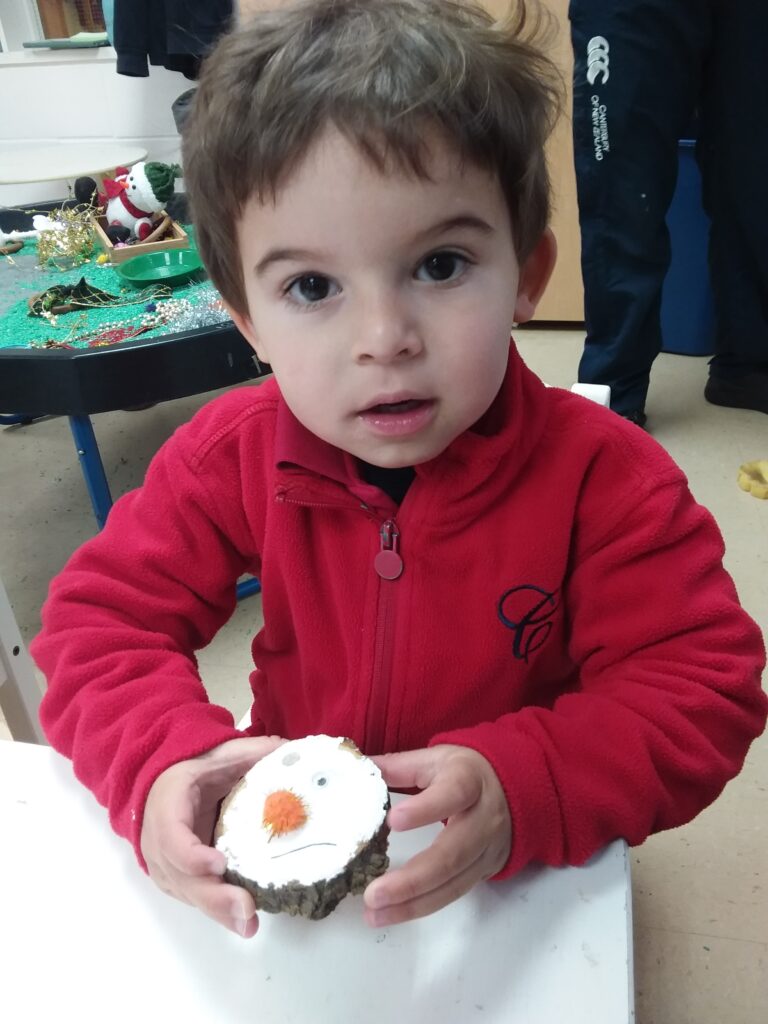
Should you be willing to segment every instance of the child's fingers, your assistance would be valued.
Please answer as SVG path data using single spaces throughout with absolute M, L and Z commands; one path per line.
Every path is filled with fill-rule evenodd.
M 397 924 L 423 917 L 442 909 L 471 890 L 477 882 L 487 877 L 481 867 L 482 856 L 463 870 L 435 888 L 400 903 L 392 904 L 379 909 L 365 908 L 365 918 L 368 924 L 374 927 L 380 927 Z
M 421 900 L 434 890 L 451 886 L 453 880 L 458 879 L 485 856 L 488 845 L 487 837 L 482 834 L 475 816 L 467 815 L 453 821 L 429 847 L 417 854 L 401 868 L 388 872 L 371 883 L 366 889 L 364 899 L 367 907 L 376 910 Z M 477 880 L 482 876 L 483 865 L 473 877 Z
M 175 822 L 168 825 L 163 844 L 164 855 L 172 868 L 180 874 L 193 876 L 208 875 L 223 875 L 226 864 L 225 857 L 221 852 L 203 843 L 197 835 L 181 822 Z
M 479 881 L 489 876 L 488 849 L 478 845 L 471 835 L 471 823 L 468 832 L 457 839 L 457 826 L 449 826 L 428 850 L 416 856 L 401 869 L 384 876 L 369 886 L 365 893 L 366 919 L 373 926 L 395 924 L 421 917 L 441 909 L 468 892 Z
M 466 771 L 466 765 L 447 762 L 445 766 L 428 786 L 419 793 L 410 797 L 393 807 L 389 814 L 389 825 L 396 831 L 405 831 L 446 820 L 476 805 L 482 794 L 482 780 L 480 776 Z
M 224 792 L 258 761 L 284 743 L 283 739 L 276 737 L 244 737 L 226 742 L 190 762 L 194 767 L 199 783 L 222 788 Z
M 210 877 L 189 877 L 184 881 L 183 898 L 219 923 L 243 937 L 251 937 L 258 928 L 258 922 L 255 905 L 252 897 L 242 888 L 224 883 L 220 878 Z
M 377 764 L 387 785 L 396 789 L 425 789 L 434 776 L 441 758 L 442 747 L 433 747 L 374 756 L 372 760 Z
M 148 865 L 152 879 L 164 893 L 199 909 L 214 920 L 243 937 L 251 937 L 258 929 L 255 904 L 249 893 L 240 887 L 225 883 L 219 875 L 191 875 L 182 873 L 167 861 L 164 867 L 153 863 Z
M 239 934 L 248 937 L 254 934 L 258 927 L 253 899 L 244 889 L 224 883 L 222 878 L 227 864 L 224 855 L 209 845 L 219 801 L 235 781 L 257 761 L 285 741 L 277 737 L 250 737 L 230 741 L 194 759 L 171 766 L 155 780 L 146 801 L 141 840 L 141 848 L 153 881 L 166 893 L 199 908 L 210 917 Z
M 386 782 L 392 788 L 409 789 L 416 788 L 422 791 L 393 808 L 389 816 L 390 827 L 402 831 L 444 820 L 473 806 L 482 796 L 483 778 L 489 767 L 485 759 L 471 749 L 452 745 L 439 745 L 431 748 L 377 756 L 373 758 L 379 767 Z

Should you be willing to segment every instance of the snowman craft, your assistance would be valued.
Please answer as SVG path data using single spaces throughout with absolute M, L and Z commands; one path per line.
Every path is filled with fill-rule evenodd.
M 173 196 L 175 178 L 181 176 L 181 168 L 175 164 L 169 165 L 154 161 L 141 161 L 130 169 L 118 167 L 116 179 L 104 179 L 104 193 L 99 194 L 99 203 L 104 207 L 107 224 L 106 234 L 112 242 L 123 242 L 129 239 L 143 240 L 154 230 L 156 215 Z
M 254 765 L 224 800 L 214 834 L 216 848 L 226 855 L 226 881 L 246 888 L 255 899 L 256 908 L 273 913 L 282 911 L 316 920 L 326 917 L 348 893 L 362 893 L 370 881 L 388 869 L 388 826 L 385 819 L 390 805 L 388 789 L 376 764 L 346 738 L 317 735 L 285 743 Z

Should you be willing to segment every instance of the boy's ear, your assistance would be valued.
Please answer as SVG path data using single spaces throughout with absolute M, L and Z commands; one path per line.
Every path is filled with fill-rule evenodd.
M 557 251 L 557 243 L 551 229 L 547 228 L 521 268 L 514 316 L 516 324 L 529 321 L 533 316 L 539 301 L 549 281 L 556 261 Z
M 249 317 L 238 312 L 226 303 L 223 303 L 235 325 L 239 331 L 246 339 L 255 352 L 260 362 L 269 363 L 265 349 L 260 343 Z

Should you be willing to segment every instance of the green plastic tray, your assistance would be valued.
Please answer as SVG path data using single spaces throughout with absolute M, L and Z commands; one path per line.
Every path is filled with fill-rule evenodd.
M 142 288 L 152 284 L 180 285 L 194 278 L 202 277 L 204 273 L 203 264 L 197 251 L 193 249 L 184 249 L 180 250 L 166 250 L 137 256 L 115 267 L 117 273 L 123 280 L 137 288 Z

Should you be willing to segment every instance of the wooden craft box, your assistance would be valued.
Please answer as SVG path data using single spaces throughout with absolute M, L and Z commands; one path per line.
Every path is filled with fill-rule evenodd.
M 175 221 L 171 220 L 171 233 L 161 241 L 142 243 L 138 242 L 118 248 L 110 241 L 105 232 L 108 225 L 105 217 L 101 216 L 94 221 L 94 228 L 97 242 L 109 257 L 112 263 L 121 263 L 138 256 L 159 251 L 190 248 L 191 244 L 189 236 L 180 224 Z

